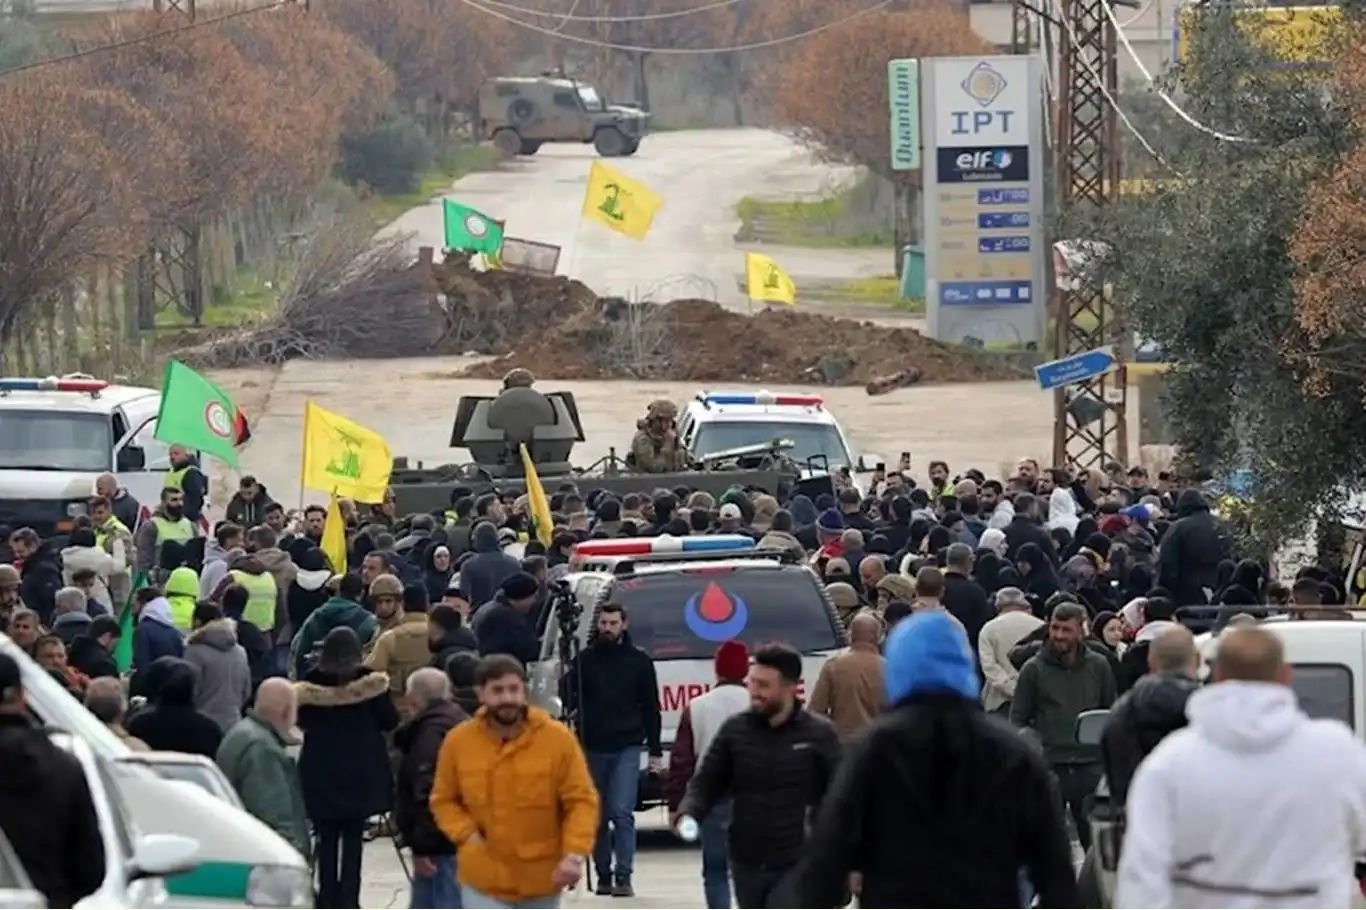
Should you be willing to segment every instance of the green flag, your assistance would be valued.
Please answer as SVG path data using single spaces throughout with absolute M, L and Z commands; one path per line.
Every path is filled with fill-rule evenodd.
M 133 608 L 133 594 L 148 583 L 148 574 L 139 571 L 132 581 L 129 599 L 124 605 L 119 615 L 119 636 L 112 653 L 121 675 L 130 672 L 133 664 L 135 620 Z
M 213 456 L 233 467 L 239 466 L 236 447 L 241 438 L 241 416 L 231 398 L 217 385 L 180 362 L 171 359 L 167 365 L 162 383 L 160 408 L 154 438 L 172 445 L 182 445 Z
M 496 255 L 501 250 L 504 234 L 503 226 L 483 213 L 448 199 L 443 199 L 445 249 Z

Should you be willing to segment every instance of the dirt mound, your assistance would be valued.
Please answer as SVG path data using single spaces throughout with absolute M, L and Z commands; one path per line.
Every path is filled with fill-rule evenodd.
M 454 354 L 469 351 L 492 354 L 504 354 L 522 346 L 546 328 L 560 325 L 582 314 L 598 310 L 598 299 L 592 290 L 577 280 L 559 276 L 545 277 L 496 270 L 482 271 L 471 268 L 468 256 L 454 253 L 433 268 L 434 286 L 441 293 L 447 328 L 439 347 Z
M 778 384 L 864 385 L 879 377 L 909 369 L 919 369 L 921 382 L 969 382 L 1019 378 L 1010 371 L 927 338 L 913 330 L 833 318 L 798 310 L 770 308 L 751 316 L 728 310 L 710 300 L 677 300 L 663 304 L 635 304 L 606 297 L 554 330 L 535 332 L 504 357 L 468 368 L 462 375 L 477 378 L 497 378 L 513 367 L 525 367 L 546 378 L 567 379 L 633 378 L 705 382 L 739 381 Z

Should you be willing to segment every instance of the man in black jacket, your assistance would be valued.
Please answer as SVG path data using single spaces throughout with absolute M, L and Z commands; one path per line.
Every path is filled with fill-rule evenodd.
M 886 644 L 886 686 L 890 710 L 872 723 L 849 749 L 813 829 L 800 872 L 794 907 L 843 907 L 845 885 L 850 872 L 861 872 L 860 907 L 1021 907 L 1019 875 L 1023 870 L 1047 907 L 1079 907 L 1065 822 L 1056 787 L 1039 751 L 1003 721 L 982 711 L 974 657 L 961 631 L 944 612 L 925 611 L 899 623 Z
M 1158 584 L 1170 591 L 1177 607 L 1208 604 L 1216 592 L 1219 562 L 1231 557 L 1231 541 L 1227 530 L 1219 519 L 1212 515 L 1203 494 L 1197 489 L 1186 489 L 1179 496 L 1176 512 L 1177 518 L 1162 536 L 1158 562 Z
M 808 812 L 821 804 L 834 779 L 841 755 L 838 736 L 831 722 L 805 711 L 796 695 L 802 672 L 801 655 L 785 646 L 774 645 L 755 650 L 747 683 L 751 698 L 751 709 L 726 719 L 713 740 L 672 822 L 675 826 L 684 815 L 700 821 L 723 799 L 733 800 L 729 845 L 735 900 L 740 908 L 794 907 L 792 872 L 805 853 Z
M 427 667 L 414 671 L 406 680 L 406 697 L 413 715 L 410 721 L 395 732 L 394 744 L 401 757 L 397 772 L 394 820 L 403 842 L 413 854 L 412 908 L 446 908 L 460 905 L 460 895 L 456 881 L 455 848 L 436 825 L 428 805 L 440 748 L 447 733 L 468 717 L 452 699 L 451 681 L 443 671 Z
M 0 826 L 36 889 L 44 894 L 50 907 L 71 907 L 100 888 L 106 871 L 106 856 L 98 818 L 84 770 L 77 759 L 52 742 L 46 732 L 34 726 L 29 720 L 20 667 L 13 657 L 0 654 L 0 766 L 6 770 L 0 777 Z
M 1188 725 L 1185 710 L 1187 699 L 1198 687 L 1199 653 L 1191 632 L 1182 626 L 1175 625 L 1151 641 L 1147 650 L 1149 672 L 1116 702 L 1106 723 L 1101 740 L 1102 761 L 1113 804 L 1121 808 L 1125 802 L 1130 783 L 1141 761 L 1169 734 Z
M 945 585 L 941 601 L 942 606 L 959 620 L 967 634 L 971 648 L 976 654 L 981 627 L 995 615 L 986 592 L 971 576 L 973 564 L 973 551 L 967 544 L 956 543 L 948 546 L 944 574 Z
M 1006 545 L 1006 557 L 1014 562 L 1021 547 L 1027 543 L 1035 543 L 1055 567 L 1060 562 L 1056 546 L 1050 534 L 1038 521 L 1039 500 L 1033 495 L 1028 493 L 1021 493 L 1016 496 L 1013 502 L 1015 511 L 1014 516 L 1005 529 Z
M 474 616 L 472 627 L 478 642 L 480 656 L 502 653 L 515 657 L 525 665 L 540 659 L 540 642 L 536 633 L 534 609 L 541 589 L 533 576 L 519 572 L 503 580 L 499 591 L 491 601 L 479 607 Z
M 629 641 L 627 609 L 618 603 L 606 603 L 599 608 L 595 637 L 562 679 L 561 698 L 570 713 L 578 713 L 580 731 L 591 774 L 600 795 L 601 811 L 594 857 L 598 894 L 625 897 L 634 896 L 631 880 L 636 843 L 634 816 L 639 791 L 641 746 L 647 748 L 649 773 L 658 775 L 662 768 L 661 719 L 655 669 L 650 656 Z

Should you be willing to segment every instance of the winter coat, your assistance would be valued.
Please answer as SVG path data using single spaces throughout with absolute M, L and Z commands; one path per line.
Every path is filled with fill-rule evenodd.
M 163 597 L 158 597 L 143 606 L 138 616 L 133 635 L 133 666 L 135 671 L 140 672 L 151 666 L 157 659 L 164 657 L 182 657 L 184 652 L 184 639 L 180 631 L 173 624 L 170 603 Z
M 262 485 L 252 500 L 246 500 L 240 492 L 233 495 L 224 511 L 226 520 L 247 529 L 263 524 L 266 512 L 276 504 L 267 491 L 266 487 Z
M 944 574 L 945 586 L 940 601 L 944 608 L 959 620 L 968 636 L 970 645 L 975 653 L 981 628 L 994 616 L 995 612 L 984 589 L 969 577 L 948 570 Z
M 218 723 L 193 707 L 198 673 L 195 667 L 182 659 L 166 657 L 158 660 L 141 674 L 142 693 L 148 697 L 151 707 L 138 711 L 127 719 L 126 728 L 130 734 L 144 741 L 152 750 L 175 751 L 215 757 L 222 738 L 222 730 Z
M 23 560 L 19 568 L 21 578 L 20 597 L 24 605 L 38 614 L 41 624 L 46 627 L 51 623 L 55 607 L 55 593 L 64 585 L 59 552 L 52 541 L 44 541 L 35 552 Z
M 101 887 L 106 869 L 106 855 L 97 813 L 84 770 L 76 758 L 52 742 L 47 732 L 37 727 L 21 714 L 0 714 L 0 766 L 6 770 L 0 776 L 0 826 L 33 886 L 46 897 L 48 907 L 71 907 Z
M 862 872 L 861 907 L 1020 907 L 1019 874 L 1024 871 L 1046 907 L 1079 907 L 1068 836 L 1052 775 L 1035 748 L 999 719 L 987 715 L 975 701 L 946 692 L 913 695 L 873 722 L 848 749 L 814 825 L 796 881 L 796 907 L 842 907 L 847 873 L 853 868 Z
M 388 674 L 390 681 L 390 692 L 396 707 L 401 707 L 405 697 L 407 678 L 416 670 L 426 667 L 432 658 L 427 635 L 427 618 L 425 613 L 403 614 L 398 624 L 380 634 L 365 662 L 367 667 Z
M 1158 584 L 1170 591 L 1177 607 L 1207 604 L 1218 586 L 1218 564 L 1231 556 L 1231 543 L 1227 530 L 1220 521 L 1212 515 L 1200 491 L 1189 489 L 1182 492 L 1177 505 L 1177 520 L 1171 524 L 1161 539 L 1158 558 Z
M 90 679 L 105 677 L 117 678 L 120 674 L 118 666 L 112 654 L 97 641 L 81 633 L 71 642 L 68 652 L 68 663 Z
M 216 755 L 217 763 L 238 794 L 245 810 L 292 844 L 307 858 L 311 855 L 311 839 L 298 768 L 286 750 L 286 742 L 276 729 L 253 714 L 249 714 L 234 724 L 224 737 Z
M 490 522 L 482 522 L 474 526 L 471 536 L 471 546 L 475 555 L 464 562 L 460 569 L 460 593 L 469 604 L 483 604 L 493 599 L 505 579 L 521 571 L 520 561 L 503 552 L 498 538 L 497 531 Z
M 985 682 L 982 693 L 983 706 L 988 711 L 993 711 L 1013 699 L 1019 671 L 1009 660 L 1009 652 L 1025 637 L 1044 626 L 1043 621 L 1027 611 L 1010 610 L 999 614 L 983 626 L 978 642 L 977 657 Z
M 481 656 L 500 653 L 511 654 L 525 665 L 536 661 L 540 658 L 541 644 L 537 634 L 532 613 L 520 613 L 503 599 L 500 591 L 493 601 L 484 604 L 476 611 L 472 625 Z
M 653 661 L 643 650 L 633 645 L 628 632 L 618 644 L 599 639 L 585 648 L 561 680 L 561 697 L 569 715 L 579 710 L 579 697 L 581 688 L 583 719 L 582 727 L 584 747 L 589 753 L 607 753 L 645 745 L 650 756 L 662 756 L 660 709 L 656 673 Z
M 1037 599 L 1042 606 L 1046 601 L 1062 587 L 1062 583 L 1052 562 L 1038 544 L 1030 542 L 1022 545 L 1011 557 L 1016 563 L 1025 562 L 1030 566 L 1030 570 L 1022 579 L 1022 586 L 1024 593 Z
M 200 576 L 200 600 L 212 600 L 228 572 L 231 564 L 247 555 L 242 547 L 225 550 L 218 546 L 216 541 L 210 541 L 206 546 L 203 566 Z
M 434 565 L 433 558 L 437 550 L 437 546 L 427 546 L 423 553 L 421 562 L 424 586 L 432 603 L 437 603 L 445 596 L 454 573 L 453 560 L 446 570 L 437 570 Z M 454 554 L 453 549 L 447 544 L 447 551 Z
M 399 718 L 389 694 L 389 675 L 358 668 L 340 677 L 314 668 L 303 681 L 294 683 L 299 702 L 298 725 L 305 737 L 299 756 L 299 769 L 308 816 L 313 822 L 359 821 L 387 811 L 392 807 L 392 776 L 385 735 L 397 726 Z
M 96 572 L 96 581 L 90 596 L 105 607 L 106 611 L 112 612 L 123 607 L 123 602 L 116 604 L 112 596 L 110 584 L 111 578 L 127 572 L 127 565 L 122 543 L 116 538 L 111 538 L 115 551 L 112 555 L 99 547 L 67 547 L 61 550 L 62 579 L 65 586 L 74 585 L 73 576 L 78 571 L 88 569 Z
M 87 631 L 92 621 L 92 617 L 87 612 L 72 612 L 55 617 L 50 628 L 52 633 L 60 637 L 69 649 L 77 638 Z
M 447 663 L 453 655 L 464 652 L 478 653 L 478 642 L 473 632 L 468 628 L 463 626 L 451 632 L 446 633 L 434 646 L 429 645 L 433 653 L 428 663 L 431 667 L 439 669 L 445 672 Z
M 293 582 L 286 593 L 286 607 L 291 629 L 296 631 L 302 628 L 304 624 L 314 611 L 326 603 L 330 596 L 326 584 L 334 574 L 327 568 L 319 570 L 311 570 L 299 569 Z
M 783 868 L 793 865 L 803 856 L 809 811 L 821 804 L 833 781 L 840 758 L 840 743 L 834 726 L 826 719 L 810 713 L 799 705 L 786 721 L 775 727 L 764 716 L 750 710 L 728 718 L 713 740 L 688 786 L 679 811 L 701 821 L 719 802 L 732 799 L 732 816 L 729 831 L 729 851 L 734 864 Z
M 443 702 L 424 709 L 394 734 L 394 745 L 401 756 L 396 777 L 394 820 L 404 843 L 418 856 L 452 855 L 456 849 L 437 826 L 429 805 L 440 749 L 446 735 L 457 725 L 469 719 L 468 715 L 453 702 Z
M 1163 674 L 1144 678 L 1116 702 L 1103 729 L 1101 744 L 1102 759 L 1113 805 L 1121 807 L 1125 804 L 1131 783 L 1141 761 L 1169 734 L 1187 725 L 1186 708 L 1187 700 L 1199 688 L 1196 682 L 1183 676 Z
M 599 799 L 582 749 L 572 730 L 533 706 L 514 737 L 507 741 L 484 720 L 482 708 L 472 722 L 457 725 L 444 739 L 438 755 L 436 773 L 429 805 L 439 830 L 459 849 L 458 881 L 504 903 L 560 895 L 560 889 L 552 880 L 553 872 L 566 854 L 589 855 L 595 843 L 599 816 Z
M 220 619 L 208 623 L 192 632 L 188 639 L 184 659 L 198 670 L 193 707 L 214 720 L 226 732 L 242 718 L 242 713 L 250 701 L 253 689 L 251 669 L 246 651 L 238 642 L 233 621 L 229 619 Z
M 296 679 L 303 679 L 313 659 L 313 652 L 333 628 L 344 625 L 356 632 L 363 646 L 368 646 L 378 634 L 379 626 L 377 618 L 356 602 L 339 597 L 332 597 L 311 614 L 292 639 L 290 659 L 291 676 Z
M 113 514 L 128 530 L 130 534 L 135 532 L 141 518 L 141 505 L 137 499 L 125 489 L 120 487 L 111 501 L 111 510 Z M 132 543 L 130 539 L 126 544 L 131 547 Z
M 1052 565 L 1056 566 L 1059 561 L 1055 543 L 1047 530 L 1042 526 L 1026 516 L 1015 515 L 1004 529 L 1006 537 L 1006 557 L 1012 561 L 1018 561 L 1020 548 L 1029 543 L 1035 544 Z
M 1011 709 L 1011 722 L 1019 728 L 1033 731 L 1041 745 L 1048 760 L 1056 764 L 1087 763 L 1098 759 L 1093 747 L 1077 743 L 1075 736 L 1076 717 L 1084 711 L 1111 707 L 1116 697 L 1115 679 L 1107 660 L 1087 647 L 1081 647 L 1077 660 L 1071 664 L 1064 663 L 1052 648 L 1045 646 L 1038 654 L 1025 663 L 1016 682 L 1016 690 Z

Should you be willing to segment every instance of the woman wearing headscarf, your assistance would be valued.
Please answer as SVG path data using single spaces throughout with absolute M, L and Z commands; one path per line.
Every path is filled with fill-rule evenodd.
M 1007 551 L 1007 543 L 1004 531 L 994 528 L 988 528 L 982 535 L 978 543 L 979 550 L 989 551 L 1004 559 Z
M 359 908 L 364 827 L 370 817 L 389 811 L 392 804 L 392 783 L 386 736 L 400 720 L 389 692 L 389 674 L 364 668 L 361 643 L 355 632 L 344 626 L 333 629 L 324 637 L 318 662 L 295 687 L 299 703 L 298 724 L 305 736 L 298 764 L 307 812 L 315 833 L 315 852 L 319 873 L 318 905 L 330 908 Z
M 972 574 L 973 579 L 988 595 L 992 595 L 1000 589 L 999 574 L 1004 565 L 1000 556 L 989 550 L 980 549 L 976 551 Z
M 1034 543 L 1024 543 L 1015 555 L 1015 567 L 1020 574 L 1021 586 L 1025 593 L 1044 604 L 1063 586 L 1051 562 L 1038 545 Z
M 428 548 L 423 557 L 423 583 L 431 602 L 436 603 L 441 601 L 449 587 L 450 580 L 454 572 L 453 560 L 449 548 L 444 545 L 437 545 Z

